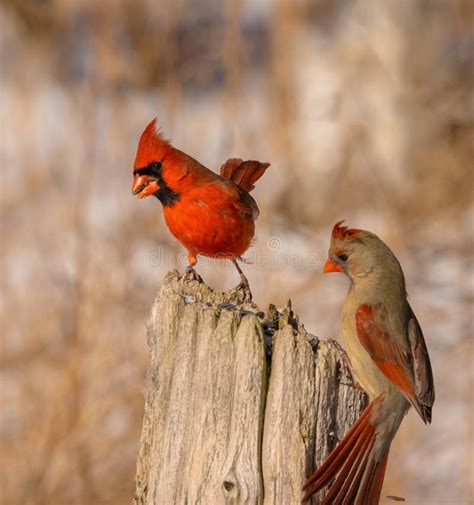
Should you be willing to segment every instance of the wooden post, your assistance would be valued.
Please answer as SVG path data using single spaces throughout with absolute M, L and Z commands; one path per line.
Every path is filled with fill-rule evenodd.
M 225 293 L 216 293 L 199 280 L 187 279 L 172 271 L 166 277 L 157 295 L 148 324 L 148 340 L 151 356 L 140 450 L 137 463 L 135 505 L 255 505 L 296 505 L 301 502 L 303 481 L 321 462 L 359 415 L 366 403 L 365 394 L 354 388 L 335 343 L 308 334 L 289 306 L 278 310 L 271 305 L 266 314 L 244 300 L 245 294 L 238 288 Z

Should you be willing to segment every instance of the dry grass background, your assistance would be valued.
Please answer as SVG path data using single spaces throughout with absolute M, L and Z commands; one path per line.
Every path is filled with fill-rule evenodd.
M 3 0 L 0 4 L 1 203 L 2 237 L 0 254 L 2 327 L 0 452 L 2 504 L 130 504 L 143 405 L 143 390 L 147 359 L 144 323 L 157 288 L 166 271 L 179 265 L 183 250 L 167 233 L 158 201 L 139 202 L 130 195 L 131 169 L 138 138 L 145 125 L 155 114 L 172 142 L 215 170 L 226 157 L 237 156 L 272 161 L 272 166 L 254 192 L 262 210 L 255 247 L 248 253 L 254 264 L 245 267 L 260 306 L 272 301 L 282 305 L 289 296 L 309 331 L 326 338 L 338 335 L 338 316 L 347 286 L 343 277 L 319 275 L 333 222 L 345 217 L 350 225 L 372 229 L 391 245 L 404 266 L 412 302 L 425 331 L 435 371 L 437 391 L 433 426 L 427 427 L 411 412 L 396 437 L 383 494 L 404 496 L 409 504 L 474 504 L 472 362 L 474 93 L 474 3 L 469 0 L 198 0 L 155 1 Z M 198 266 L 208 284 L 222 289 L 239 281 L 231 267 L 203 260 Z

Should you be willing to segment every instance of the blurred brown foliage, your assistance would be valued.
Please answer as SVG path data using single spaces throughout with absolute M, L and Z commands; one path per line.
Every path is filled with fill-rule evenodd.
M 168 269 L 179 266 L 181 247 L 168 234 L 156 201 L 137 202 L 130 194 L 131 171 L 137 140 L 146 123 L 155 115 L 175 144 L 215 170 L 227 156 L 250 157 L 273 163 L 255 191 L 261 209 L 256 246 L 249 254 L 255 263 L 246 267 L 257 303 L 284 303 L 289 296 L 309 330 L 327 338 L 338 333 L 338 315 L 346 287 L 344 279 L 323 279 L 319 274 L 332 223 L 345 216 L 349 224 L 374 230 L 391 245 L 404 265 L 411 299 L 426 333 L 436 378 L 437 394 L 433 425 L 427 428 L 411 413 L 395 441 L 383 494 L 402 495 L 412 504 L 474 503 L 472 456 L 473 445 L 472 416 L 473 189 L 474 129 L 474 3 L 469 0 L 226 0 L 132 0 L 91 2 L 84 0 L 4 0 L 0 5 L 2 232 L 0 257 L 3 352 L 0 360 L 2 500 L 10 504 L 130 504 L 143 405 L 143 389 L 147 360 L 144 323 L 160 280 Z M 238 281 L 231 267 L 201 260 L 199 267 L 209 285 L 225 289 Z

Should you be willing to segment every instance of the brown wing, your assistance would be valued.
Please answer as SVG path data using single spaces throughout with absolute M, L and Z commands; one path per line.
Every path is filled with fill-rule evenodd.
M 260 212 L 257 204 L 253 197 L 247 192 L 243 190 L 240 191 L 239 200 L 240 205 L 239 207 L 243 213 L 248 212 L 248 208 L 251 212 L 251 214 L 254 221 L 258 218 Z
M 415 356 L 413 352 L 413 345 L 409 341 L 409 337 L 401 338 L 391 335 L 384 323 L 385 318 L 382 309 L 363 304 L 356 311 L 356 326 L 359 339 L 378 367 L 390 381 L 394 383 L 415 408 L 425 422 L 431 422 L 431 404 L 427 405 L 423 397 L 418 395 L 417 379 L 415 379 L 415 372 L 418 367 L 418 373 L 422 373 L 420 369 L 424 366 Z M 424 373 L 430 375 L 432 370 L 427 359 L 428 369 Z M 418 348 L 417 353 L 421 353 Z
M 413 311 L 408 304 L 409 312 L 409 317 L 407 327 L 407 331 L 413 359 L 413 367 L 415 387 L 415 393 L 428 422 L 431 422 L 431 412 L 435 397 L 435 390 L 432 369 L 426 344 L 421 328 Z

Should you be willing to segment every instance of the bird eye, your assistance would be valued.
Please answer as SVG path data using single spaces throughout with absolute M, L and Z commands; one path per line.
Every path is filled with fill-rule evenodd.
M 159 162 L 153 162 L 149 164 L 147 168 L 151 171 L 157 173 L 159 173 L 161 170 L 161 163 Z
M 150 162 L 146 167 L 142 168 L 138 168 L 133 171 L 133 175 L 135 176 L 137 175 L 153 177 L 159 179 L 161 175 L 161 172 L 162 166 L 161 162 Z
M 345 262 L 347 261 L 348 257 L 348 255 L 346 254 L 340 254 L 342 255 L 338 255 L 337 257 L 340 261 Z

